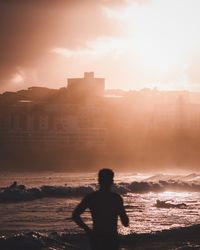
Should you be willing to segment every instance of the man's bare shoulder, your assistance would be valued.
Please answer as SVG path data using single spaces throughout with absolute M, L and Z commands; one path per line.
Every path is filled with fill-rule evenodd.
M 84 200 L 91 200 L 95 198 L 97 196 L 98 192 L 99 191 L 94 191 L 88 194 L 84 197 Z
M 121 195 L 120 194 L 113 191 L 109 192 L 114 196 L 120 198 L 121 198 Z
M 121 195 L 115 192 L 111 192 L 111 196 L 112 195 L 114 199 L 121 201 L 122 201 L 122 199 Z

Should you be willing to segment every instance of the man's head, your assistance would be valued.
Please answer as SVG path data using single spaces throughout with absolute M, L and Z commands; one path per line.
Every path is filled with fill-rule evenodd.
M 101 188 L 106 188 L 106 189 L 110 188 L 113 183 L 114 173 L 111 169 L 103 168 L 105 169 L 101 169 L 98 174 L 98 181 Z

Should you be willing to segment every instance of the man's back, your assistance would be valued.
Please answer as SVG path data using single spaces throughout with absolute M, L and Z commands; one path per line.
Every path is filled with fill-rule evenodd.
M 93 232 L 97 234 L 106 235 L 113 235 L 117 234 L 117 224 L 118 216 L 120 216 L 123 212 L 123 202 L 121 196 L 113 192 L 108 192 L 99 190 L 86 196 L 83 201 L 83 203 L 84 201 L 89 209 L 90 209 L 92 217 L 93 223 Z

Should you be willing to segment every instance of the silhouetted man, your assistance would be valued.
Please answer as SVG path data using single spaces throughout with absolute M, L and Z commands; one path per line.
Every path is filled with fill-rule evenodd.
M 119 239 L 117 230 L 117 226 L 118 216 L 120 217 L 122 223 L 126 228 L 129 224 L 129 220 L 127 215 L 123 204 L 123 200 L 120 195 L 111 191 L 111 187 L 113 183 L 114 173 L 111 169 L 101 169 L 98 174 L 98 180 L 100 187 L 98 191 L 91 193 L 85 197 L 75 209 L 72 215 L 72 219 L 90 236 L 90 244 L 92 250 L 119 250 Z M 93 224 L 93 229 L 89 228 L 84 222 L 81 217 L 81 215 L 88 207 L 91 213 Z

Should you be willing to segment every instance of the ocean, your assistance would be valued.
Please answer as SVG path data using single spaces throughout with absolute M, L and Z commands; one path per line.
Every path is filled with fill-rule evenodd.
M 51 172 L 31 173 L 9 173 L 3 172 L 0 176 L 0 250 L 19 249 L 46 249 L 58 250 L 61 249 L 88 249 L 88 240 L 81 229 L 71 220 L 71 215 L 73 210 L 83 197 L 94 190 L 98 189 L 96 173 L 57 173 Z M 115 184 L 113 191 L 120 193 L 124 200 L 124 204 L 130 220 L 130 227 L 124 228 L 119 222 L 119 229 L 122 245 L 121 249 L 125 250 L 132 249 L 186 249 L 200 249 L 200 244 L 194 235 L 199 233 L 200 215 L 200 174 L 196 173 L 177 175 L 172 175 L 158 174 L 154 175 L 135 173 L 117 173 L 115 179 Z M 16 180 L 18 185 L 25 185 L 20 189 L 10 191 L 8 187 L 14 182 Z M 163 207 L 155 206 L 157 200 L 165 201 L 173 206 Z M 91 225 L 91 218 L 88 210 L 82 216 L 85 222 Z M 188 230 L 186 235 L 190 236 L 190 232 L 193 232 L 193 237 L 188 239 L 184 238 L 184 230 Z M 174 241 L 169 242 L 166 235 L 174 236 Z M 177 248 L 177 238 L 180 246 Z M 179 204 L 184 204 L 184 206 L 176 206 Z

